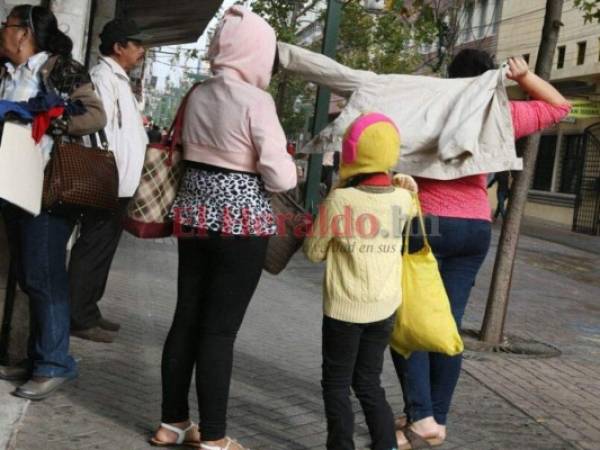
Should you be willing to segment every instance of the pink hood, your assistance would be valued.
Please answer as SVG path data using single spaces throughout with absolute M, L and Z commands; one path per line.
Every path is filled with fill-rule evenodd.
M 228 74 L 234 73 L 244 81 L 261 89 L 265 90 L 270 82 L 276 49 L 276 34 L 270 25 L 258 15 L 241 6 L 237 5 L 227 9 L 211 43 L 208 55 L 211 63 L 211 67 L 214 74 L 224 72 Z

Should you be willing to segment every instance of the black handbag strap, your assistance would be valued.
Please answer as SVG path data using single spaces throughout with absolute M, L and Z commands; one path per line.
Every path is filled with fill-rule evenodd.
M 103 149 L 107 150 L 109 149 L 109 145 L 107 137 L 105 132 L 104 129 L 102 129 L 98 131 L 98 134 L 100 138 L 100 142 Z
M 98 148 L 98 140 L 96 136 L 96 134 L 97 134 L 100 140 L 100 145 L 103 149 L 108 151 L 109 150 L 109 146 L 107 137 L 105 132 L 103 128 L 96 133 L 92 134 L 89 135 L 89 136 L 91 143 L 91 144 L 93 148 Z
M 102 129 L 97 132 L 89 135 L 88 136 L 90 140 L 91 148 L 101 148 L 106 151 L 110 151 L 109 146 L 108 140 L 104 129 Z M 63 142 L 78 142 L 74 140 L 72 136 L 64 134 L 59 136 L 55 136 L 54 139 L 55 144 Z M 98 136 L 97 138 L 96 133 Z M 98 142 L 100 145 L 99 147 Z

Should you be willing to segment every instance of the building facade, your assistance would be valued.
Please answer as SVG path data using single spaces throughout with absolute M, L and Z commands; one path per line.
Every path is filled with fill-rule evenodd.
M 446 37 L 430 44 L 421 46 L 420 51 L 424 56 L 425 63 L 417 70 L 418 74 L 445 73 L 445 67 L 454 55 L 463 49 L 472 48 L 487 51 L 492 55 L 496 55 L 498 31 L 503 4 L 503 0 L 475 0 L 471 1 L 441 0 L 431 1 L 431 6 L 438 11 L 437 14 L 444 16 L 444 22 L 447 28 L 444 33 Z
M 454 49 L 454 53 L 463 48 L 477 48 L 488 52 L 493 55 L 496 53 L 498 32 L 500 18 L 502 14 L 502 8 L 503 4 L 502 0 L 478 0 L 466 4 L 460 12 L 458 37 Z
M 327 0 L 319 0 L 313 7 L 304 14 L 298 18 L 298 28 L 296 44 L 305 47 L 309 47 L 318 41 L 320 41 L 323 35 L 323 23 L 320 19 L 322 13 L 327 7 Z

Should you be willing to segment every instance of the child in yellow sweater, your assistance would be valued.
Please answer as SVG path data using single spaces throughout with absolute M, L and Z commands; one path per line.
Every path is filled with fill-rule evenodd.
M 322 387 L 328 426 L 327 450 L 354 450 L 353 435 L 354 418 L 350 398 L 350 386 L 361 403 L 372 440 L 372 450 L 391 450 L 397 447 L 393 415 L 380 382 L 384 351 L 387 346 L 394 323 L 394 315 L 401 302 L 401 270 L 402 232 L 404 227 L 416 213 L 416 203 L 410 191 L 393 186 L 390 173 L 399 158 L 400 136 L 394 123 L 382 114 L 370 113 L 359 117 L 348 129 L 344 138 L 340 171 L 340 186 L 332 191 L 321 206 L 310 235 L 305 241 L 304 250 L 308 258 L 314 262 L 326 260 L 323 294 L 324 300 L 324 314 L 322 332 L 322 348 L 323 360 Z

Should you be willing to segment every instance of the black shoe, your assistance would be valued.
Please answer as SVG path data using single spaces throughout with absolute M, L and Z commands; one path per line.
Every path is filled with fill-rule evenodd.
M 42 400 L 46 398 L 62 385 L 71 379 L 67 378 L 61 377 L 54 377 L 50 378 L 46 377 L 34 377 L 29 381 L 16 389 L 13 393 L 15 396 L 32 400 Z
M 116 332 L 120 330 L 121 326 L 120 324 L 110 321 L 104 318 L 100 318 L 97 324 L 97 326 L 107 331 Z
M 112 332 L 105 330 L 98 326 L 90 328 L 81 330 L 71 330 L 71 336 L 79 337 L 79 338 L 96 342 L 111 343 L 115 340 L 116 334 Z

